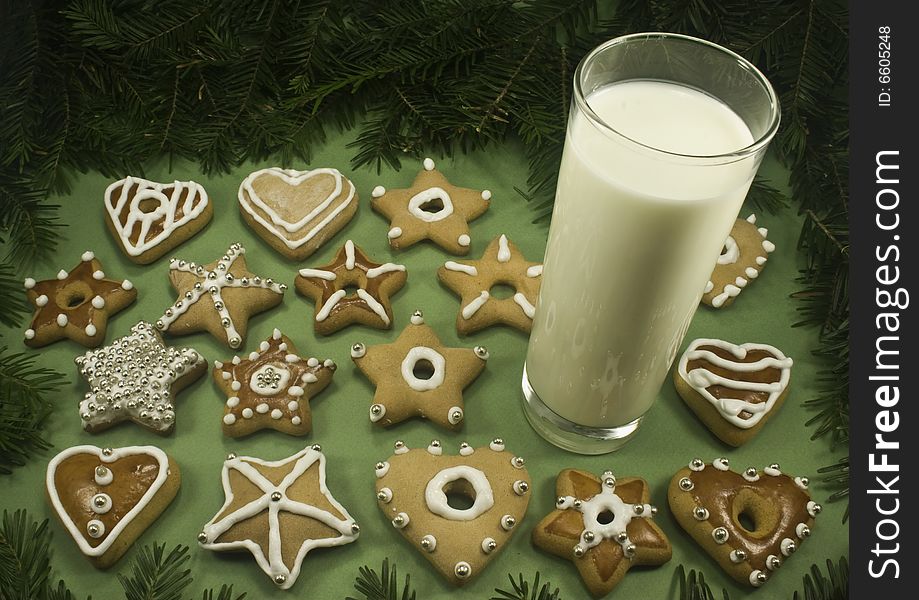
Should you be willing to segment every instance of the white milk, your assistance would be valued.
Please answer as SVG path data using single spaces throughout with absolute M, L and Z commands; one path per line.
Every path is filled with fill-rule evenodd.
M 755 173 L 757 162 L 752 156 L 724 165 L 724 158 L 704 161 L 668 156 L 640 146 L 599 128 L 580 112 L 569 123 L 547 249 L 543 280 L 526 362 L 528 380 L 543 402 L 563 418 L 581 425 L 606 428 L 624 425 L 642 416 L 652 404 L 669 369 Z M 650 81 L 630 81 L 606 86 L 586 97 L 588 104 L 604 123 L 640 144 L 678 154 L 710 156 L 738 151 L 754 142 L 745 123 L 724 104 L 700 92 L 674 84 Z

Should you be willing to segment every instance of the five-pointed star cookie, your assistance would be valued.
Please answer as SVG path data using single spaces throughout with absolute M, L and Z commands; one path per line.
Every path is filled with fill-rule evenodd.
M 424 324 L 421 312 L 416 310 L 410 323 L 394 343 L 369 346 L 357 342 L 352 346 L 351 356 L 358 367 L 377 388 L 370 409 L 370 421 L 387 427 L 413 416 L 420 416 L 446 428 L 457 429 L 464 418 L 463 390 L 482 373 L 489 355 L 485 347 L 465 348 L 451 348 L 443 345 L 432 328 Z
M 300 358 L 291 340 L 275 328 L 272 336 L 260 343 L 258 351 L 251 352 L 246 359 L 235 355 L 230 362 L 215 361 L 213 376 L 218 386 L 227 396 L 223 419 L 223 434 L 233 437 L 240 437 L 264 428 L 270 428 L 293 435 L 305 435 L 311 431 L 310 400 L 329 384 L 336 369 L 335 363 L 329 359 L 322 361 L 314 357 Z
M 332 262 L 321 267 L 300 269 L 295 280 L 295 287 L 298 292 L 313 299 L 316 305 L 314 324 L 315 331 L 325 336 L 351 324 L 358 323 L 379 329 L 390 329 L 392 325 L 392 311 L 390 296 L 403 287 L 407 279 L 407 272 L 403 265 L 391 263 L 375 263 L 351 240 L 347 240 Z M 356 292 L 350 295 L 347 288 L 356 288 Z
M 251 552 L 261 569 L 282 589 L 288 589 L 294 584 L 300 572 L 302 562 L 308 552 L 315 548 L 340 546 L 355 541 L 359 534 L 359 527 L 347 511 L 331 494 L 326 486 L 326 462 L 319 446 L 315 445 L 285 459 L 271 462 L 251 457 L 238 457 L 231 453 L 223 464 L 222 479 L 226 502 L 197 537 L 201 547 L 217 551 L 246 550 Z
M 410 188 L 387 190 L 379 185 L 372 191 L 371 207 L 391 220 L 388 236 L 390 245 L 394 249 L 406 248 L 427 238 L 450 253 L 464 255 L 469 252 L 470 240 L 468 222 L 477 218 L 485 212 L 490 204 L 491 192 L 487 190 L 478 190 L 454 186 L 436 169 L 433 159 L 424 158 L 423 169 L 416 177 Z
M 539 263 L 528 262 L 513 243 L 509 242 L 506 235 L 502 234 L 490 243 L 479 261 L 448 261 L 438 269 L 437 276 L 442 283 L 461 297 L 461 308 L 456 320 L 457 331 L 464 336 L 498 323 L 509 325 L 528 333 L 531 329 L 539 288 L 541 283 L 543 266 Z M 505 285 L 515 288 L 513 297 L 497 298 L 491 295 L 492 286 Z
M 568 468 L 559 473 L 556 482 L 557 508 L 544 518 L 533 531 L 533 542 L 537 547 L 574 562 L 587 588 L 596 598 L 605 595 L 617 585 L 633 565 L 661 565 L 671 558 L 671 545 L 663 532 L 652 519 L 658 510 L 648 502 L 651 496 L 645 479 L 631 477 L 618 479 L 608 470 L 599 478 L 588 472 Z
M 79 405 L 83 429 L 93 433 L 104 430 L 121 421 L 131 420 L 159 434 L 168 434 L 175 426 L 174 394 L 198 378 L 206 368 L 206 361 L 197 351 L 187 348 L 178 349 L 166 346 L 161 337 L 151 324 L 141 321 L 132 328 L 131 334 L 117 339 L 110 345 L 89 351 L 74 360 L 91 388 Z
M 24 284 L 28 299 L 35 308 L 30 327 L 24 332 L 25 344 L 31 347 L 40 347 L 64 338 L 70 339 L 87 347 L 98 347 L 104 340 L 109 316 L 125 308 L 137 298 L 137 292 L 129 280 L 117 280 L 107 279 L 100 263 L 90 250 L 82 254 L 80 263 L 70 271 L 60 270 L 55 279 L 36 281 L 31 278 L 25 279 Z
M 250 317 L 278 305 L 281 301 L 286 285 L 276 283 L 270 278 L 263 279 L 248 271 L 244 255 L 246 249 L 240 244 L 235 242 L 219 260 L 203 266 L 173 258 L 170 262 L 170 279 L 179 296 L 177 300 L 155 324 L 158 329 L 177 335 L 207 331 L 233 348 L 241 347 Z

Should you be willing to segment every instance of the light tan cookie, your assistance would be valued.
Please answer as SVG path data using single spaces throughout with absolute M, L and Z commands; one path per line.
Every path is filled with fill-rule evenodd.
M 480 260 L 448 261 L 437 272 L 439 280 L 446 286 L 461 297 L 461 308 L 456 320 L 457 331 L 464 336 L 495 324 L 506 324 L 528 333 L 531 329 L 537 299 L 542 277 L 542 264 L 527 261 L 515 246 L 503 233 L 490 243 Z M 505 285 L 515 288 L 513 297 L 499 298 L 492 296 L 492 286 Z
M 392 310 L 390 296 L 402 288 L 407 280 L 407 272 L 403 265 L 391 263 L 375 263 L 351 240 L 347 241 L 331 263 L 317 268 L 300 269 L 294 283 L 298 292 L 313 299 L 315 303 L 314 329 L 319 334 L 328 335 L 351 324 L 357 323 L 378 329 L 390 329 L 392 325 Z M 349 294 L 349 288 L 356 288 L 356 292 Z
M 164 184 L 130 176 L 108 185 L 105 192 L 104 201 L 107 226 L 125 254 L 132 261 L 139 264 L 149 264 L 179 245 L 204 228 L 213 216 L 213 208 L 204 187 L 193 181 Z
M 465 415 L 462 391 L 484 370 L 489 354 L 485 347 L 465 348 L 453 348 L 444 346 L 432 328 L 424 324 L 422 312 L 416 310 L 410 323 L 394 343 L 368 346 L 358 342 L 351 347 L 351 356 L 357 366 L 376 387 L 370 414 L 370 421 L 386 427 L 414 416 L 428 419 L 444 428 L 459 429 Z
M 443 455 L 440 441 L 434 440 L 426 449 L 410 449 L 401 442 L 396 442 L 394 455 L 375 466 L 377 499 L 380 508 L 396 530 L 414 547 L 451 583 L 460 587 L 482 572 L 491 560 L 504 549 L 525 515 L 529 500 L 530 480 L 522 458 L 507 452 L 501 439 L 496 439 L 487 447 L 475 449 L 463 442 L 457 455 Z
M 258 351 L 251 352 L 247 358 L 235 356 L 228 362 L 215 361 L 213 376 L 218 386 L 227 396 L 222 422 L 224 434 L 231 437 L 241 437 L 263 428 L 269 428 L 293 435 L 305 435 L 311 431 L 310 400 L 330 383 L 336 368 L 335 363 L 329 359 L 322 361 L 314 357 L 302 358 L 289 338 L 275 328 L 272 336 L 260 344 Z
M 482 215 L 490 204 L 491 194 L 490 190 L 478 190 L 454 186 L 437 170 L 432 159 L 426 157 L 423 162 L 423 170 L 419 172 L 410 188 L 387 190 L 379 185 L 372 191 L 371 207 L 391 220 L 388 236 L 390 245 L 394 249 L 407 248 L 422 240 L 428 239 L 450 253 L 464 255 L 468 253 L 471 242 L 468 223 Z
M 679 524 L 732 577 L 740 583 L 758 587 L 765 583 L 811 533 L 815 517 L 821 510 L 821 506 L 811 499 L 806 478 L 789 476 L 782 473 L 776 463 L 761 472 L 751 466 L 739 474 L 729 470 L 727 459 L 719 458 L 708 464 L 697 458 L 675 474 L 670 483 L 668 494 L 671 511 Z
M 240 212 L 251 228 L 279 253 L 293 260 L 302 260 L 308 257 L 352 219 L 358 207 L 358 197 L 353 183 L 334 168 L 321 168 L 305 171 L 272 167 L 253 172 L 241 183 L 238 193 Z
M 650 504 L 650 491 L 645 479 L 630 477 L 618 479 L 608 470 L 598 477 L 588 472 L 572 469 L 567 469 L 560 472 L 556 480 L 556 508 L 539 523 L 532 533 L 533 544 L 546 551 L 573 561 L 585 585 L 594 597 L 600 597 L 610 592 L 633 566 L 658 566 L 670 560 L 672 551 L 669 540 L 653 519 L 658 510 Z
M 223 465 L 222 482 L 226 500 L 223 506 L 197 536 L 202 548 L 218 551 L 248 550 L 266 575 L 282 590 L 293 586 L 300 572 L 303 559 L 312 549 L 339 546 L 353 542 L 358 538 L 360 529 L 348 512 L 331 494 L 326 486 L 326 460 L 317 444 L 282 460 L 266 461 L 252 457 L 239 457 L 230 453 Z
M 25 344 L 31 347 L 40 347 L 66 337 L 86 347 L 98 347 L 104 340 L 109 317 L 131 304 L 137 298 L 137 292 L 130 280 L 114 280 L 106 278 L 101 264 L 90 250 L 82 254 L 82 262 L 70 271 L 60 270 L 55 279 L 36 281 L 31 278 L 25 279 L 24 285 L 28 299 L 35 308 L 30 326 L 25 332 Z
M 251 316 L 275 307 L 280 303 L 287 286 L 253 274 L 247 268 L 245 257 L 245 248 L 238 242 L 229 247 L 225 255 L 216 261 L 203 266 L 174 258 L 170 260 L 170 281 L 178 293 L 178 299 L 155 323 L 157 329 L 177 335 L 206 331 L 232 348 L 240 348 L 245 337 L 248 321 Z
M 152 446 L 134 446 L 113 449 L 84 445 L 66 449 L 53 458 L 48 465 L 46 477 L 46 496 L 54 511 L 83 554 L 98 568 L 106 568 L 117 562 L 133 543 L 157 518 L 175 497 L 181 481 L 178 465 L 160 449 Z
M 697 339 L 692 341 L 682 356 L 673 375 L 677 392 L 709 429 L 723 441 L 735 447 L 743 444 L 755 436 L 766 423 L 781 407 L 787 395 L 793 361 L 772 345 L 751 343 L 739 345 L 716 339 Z
M 757 278 L 767 262 L 767 255 L 775 250 L 775 245 L 766 238 L 768 232 L 766 228 L 756 228 L 756 216 L 752 214 L 746 219 L 737 219 L 718 259 L 714 270 L 705 288 L 702 298 L 702 302 L 715 308 L 728 307 L 751 280 Z
M 79 409 L 83 428 L 92 433 L 102 431 L 122 421 L 130 420 L 156 433 L 167 435 L 175 426 L 174 402 L 176 393 L 202 375 L 206 368 L 205 359 L 193 349 L 168 347 L 151 324 L 141 321 L 134 326 L 129 335 L 117 339 L 110 345 L 87 352 L 74 360 L 90 388 L 80 403 Z

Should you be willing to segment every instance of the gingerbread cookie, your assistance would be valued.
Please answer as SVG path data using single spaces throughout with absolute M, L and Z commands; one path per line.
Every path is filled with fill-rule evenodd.
M 212 218 L 213 208 L 203 187 L 192 181 L 164 184 L 130 176 L 108 185 L 105 193 L 106 223 L 125 254 L 131 261 L 140 264 L 150 264 L 200 231 Z
M 529 500 L 530 480 L 522 458 L 507 452 L 501 439 L 495 439 L 489 446 L 476 449 L 463 442 L 456 456 L 443 455 L 440 442 L 435 440 L 425 449 L 409 449 L 401 441 L 396 442 L 394 455 L 375 466 L 378 506 L 396 530 L 414 547 L 452 584 L 462 586 L 483 571 L 489 562 L 506 547 L 526 512 Z
M 481 259 L 476 261 L 448 261 L 438 269 L 438 279 L 461 298 L 462 305 L 456 320 L 457 331 L 464 336 L 495 324 L 506 324 L 525 332 L 530 332 L 542 275 L 542 264 L 527 261 L 515 246 L 502 234 L 490 243 Z M 491 295 L 492 286 L 505 285 L 515 288 L 513 297 L 497 298 Z
M 667 537 L 653 519 L 658 510 L 650 504 L 650 491 L 645 479 L 630 477 L 617 479 L 610 470 L 598 477 L 582 470 L 567 469 L 560 472 L 556 480 L 556 509 L 546 516 L 533 531 L 532 537 L 534 545 L 548 552 L 573 561 L 585 585 L 594 597 L 600 597 L 610 592 L 622 579 L 632 566 L 658 566 L 670 560 L 672 549 Z
M 468 223 L 482 215 L 490 204 L 491 194 L 490 190 L 478 190 L 454 186 L 437 170 L 432 159 L 424 158 L 423 169 L 416 177 L 411 188 L 387 190 L 379 185 L 372 190 L 371 207 L 391 220 L 390 229 L 388 235 L 390 246 L 395 249 L 407 248 L 422 240 L 428 239 L 450 253 L 464 255 L 469 252 L 470 240 Z
M 93 433 L 102 431 L 121 421 L 129 420 L 160 434 L 169 434 L 175 426 L 174 395 L 203 374 L 206 367 L 205 359 L 193 349 L 167 347 L 158 333 L 151 324 L 141 321 L 132 328 L 131 334 L 115 340 L 111 345 L 87 352 L 74 360 L 80 372 L 86 379 L 91 391 L 87 392 L 79 407 L 83 429 Z
M 258 351 L 251 352 L 246 359 L 235 355 L 229 362 L 215 361 L 213 376 L 218 386 L 227 396 L 223 419 L 223 433 L 231 437 L 241 437 L 265 427 L 293 435 L 305 435 L 311 431 L 310 400 L 330 383 L 337 366 L 330 358 L 322 361 L 314 357 L 300 358 L 291 340 L 275 328 L 272 336 L 260 344 Z
M 223 506 L 197 536 L 202 548 L 218 551 L 247 550 L 251 552 L 259 566 L 280 589 L 287 589 L 293 586 L 300 572 L 303 559 L 312 549 L 339 546 L 353 542 L 358 538 L 360 529 L 348 512 L 331 494 L 326 486 L 326 460 L 318 444 L 284 459 L 272 462 L 250 457 L 238 457 L 231 453 L 223 464 L 222 481 L 226 500 Z
M 241 347 L 250 317 L 279 305 L 287 286 L 255 275 L 247 269 L 244 247 L 238 242 L 229 247 L 226 253 L 218 260 L 206 265 L 199 265 L 174 258 L 170 260 L 170 281 L 179 294 L 177 301 L 155 323 L 157 329 L 177 335 L 206 331 L 232 348 Z
M 302 260 L 308 257 L 352 219 L 358 207 L 358 197 L 354 184 L 334 168 L 321 168 L 305 171 L 273 167 L 252 172 L 241 184 L 237 195 L 242 216 L 252 229 L 279 253 L 293 260 Z
M 36 281 L 30 277 L 24 280 L 27 297 L 35 308 L 31 324 L 24 334 L 25 344 L 31 347 L 40 347 L 66 337 L 86 347 L 98 347 L 104 340 L 109 317 L 130 305 L 137 298 L 137 291 L 129 280 L 117 280 L 107 279 L 100 263 L 92 251 L 85 251 L 80 263 L 70 271 L 60 270 L 55 279 Z
M 386 427 L 414 416 L 428 419 L 445 428 L 458 429 L 465 416 L 462 392 L 484 370 L 489 354 L 485 347 L 465 348 L 444 347 L 432 328 L 424 324 L 422 312 L 416 310 L 410 323 L 394 343 L 371 346 L 356 342 L 351 349 L 351 356 L 357 366 L 377 388 L 370 409 L 370 421 Z
M 373 262 L 352 240 L 347 240 L 332 262 L 321 267 L 300 269 L 295 280 L 295 287 L 299 293 L 313 299 L 316 304 L 314 328 L 318 334 L 328 335 L 353 323 L 358 323 L 378 329 L 390 329 L 392 325 L 392 311 L 390 296 L 402 288 L 407 280 L 406 268 L 401 264 Z M 356 292 L 349 294 L 349 287 L 356 288 Z
M 674 371 L 674 381 L 678 393 L 709 429 L 723 441 L 735 447 L 741 445 L 756 435 L 784 402 L 787 395 L 793 361 L 772 345 L 751 343 L 739 345 L 715 339 L 696 339 L 691 342 Z
M 722 308 L 730 305 L 748 283 L 759 276 L 767 261 L 767 255 L 775 250 L 775 245 L 766 238 L 768 231 L 765 227 L 756 228 L 756 216 L 752 214 L 746 219 L 737 219 L 718 259 L 714 270 L 704 290 L 702 302 L 715 308 Z
M 134 446 L 114 449 L 83 445 L 66 449 L 53 458 L 48 465 L 46 477 L 46 496 L 54 511 L 83 554 L 98 568 L 106 568 L 117 562 L 138 537 L 153 523 L 175 497 L 181 481 L 178 465 L 160 449 L 152 446 Z
M 727 458 L 720 458 L 707 465 L 698 457 L 674 475 L 669 486 L 669 503 L 674 517 L 687 533 L 738 582 L 758 587 L 765 583 L 811 533 L 816 516 L 822 507 L 811 499 L 807 478 L 790 476 L 780 472 L 778 464 L 772 464 L 761 472 L 751 466 L 741 474 L 729 470 Z

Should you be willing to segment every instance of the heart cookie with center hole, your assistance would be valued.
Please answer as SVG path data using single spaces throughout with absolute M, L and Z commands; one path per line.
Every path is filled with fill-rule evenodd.
M 305 171 L 272 167 L 251 173 L 239 186 L 238 201 L 242 216 L 252 229 L 279 253 L 293 260 L 302 260 L 308 257 L 350 221 L 358 208 L 358 195 L 352 182 L 334 168 L 321 168 Z
M 114 449 L 83 445 L 64 450 L 50 461 L 46 475 L 47 498 L 57 515 L 80 549 L 97 567 L 104 568 L 113 565 L 168 505 L 175 496 L 180 484 L 180 474 L 177 464 L 158 448 L 151 446 L 135 446 Z
M 448 581 L 460 587 L 480 573 L 495 556 L 506 546 L 525 515 L 529 500 L 530 480 L 522 458 L 505 450 L 502 439 L 495 439 L 489 446 L 475 449 L 465 442 L 461 444 L 458 455 L 443 455 L 440 442 L 435 439 L 427 449 L 409 449 L 401 442 L 396 442 L 394 456 L 376 465 L 376 490 L 378 503 L 385 516 L 410 544 L 420 551 Z

